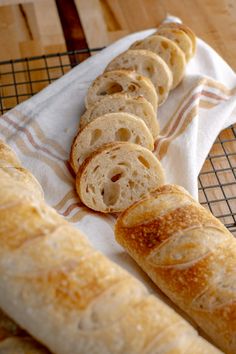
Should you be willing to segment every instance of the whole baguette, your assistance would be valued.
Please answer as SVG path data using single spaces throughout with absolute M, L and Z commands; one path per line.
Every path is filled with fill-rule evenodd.
M 115 229 L 117 242 L 121 244 L 168 297 L 196 321 L 199 326 L 207 333 L 218 346 L 228 354 L 236 354 L 236 240 L 220 221 L 193 199 L 185 190 L 176 186 L 167 185 L 160 187 L 147 198 L 135 204 L 128 209 L 118 218 Z
M 24 201 L 20 200 L 17 207 L 2 203 L 3 192 L 0 188 L 0 305 L 8 315 L 12 317 L 22 327 L 43 343 L 55 354 L 148 354 L 159 353 L 174 354 L 191 352 L 194 347 L 194 354 L 211 354 L 220 352 L 202 338 L 198 336 L 195 330 L 169 307 L 153 296 L 149 294 L 144 286 L 120 267 L 92 248 L 84 236 L 59 216 L 41 200 L 34 198 Z M 15 183 L 14 174 L 8 178 L 8 190 Z M 17 194 L 13 188 L 12 194 L 17 202 L 21 193 L 22 185 Z M 18 222 L 14 222 L 14 229 L 10 223 L 16 218 Z

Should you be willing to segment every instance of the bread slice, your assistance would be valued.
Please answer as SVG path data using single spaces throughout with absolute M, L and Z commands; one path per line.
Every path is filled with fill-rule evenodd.
M 84 161 L 76 177 L 76 189 L 83 203 L 91 209 L 105 213 L 114 212 L 121 212 L 133 203 L 152 191 L 165 182 L 163 169 L 158 159 L 147 149 L 138 145 L 126 142 L 118 143 L 108 144 L 100 148 Z
M 158 96 L 159 106 L 167 99 L 173 80 L 172 72 L 170 70 L 168 66 L 162 58 L 151 51 L 147 50 L 127 50 L 112 60 L 107 66 L 106 71 L 121 69 L 135 70 L 137 72 L 149 78 L 153 83 L 156 89 Z
M 182 30 L 177 28 L 165 27 L 160 27 L 157 32 L 156 34 L 167 38 L 175 42 L 185 54 L 185 58 L 187 62 L 192 58 L 193 54 L 193 45 L 191 40 L 189 36 Z
M 156 114 L 154 110 L 152 105 L 142 96 L 136 97 L 130 97 L 129 95 L 117 93 L 117 94 L 110 95 L 106 96 L 102 99 L 93 105 L 88 108 L 85 112 L 80 118 L 80 129 L 84 128 L 86 124 L 87 124 L 94 119 L 105 114 L 110 113 L 121 112 L 125 112 L 133 114 L 137 116 L 143 120 L 151 132 L 154 138 L 158 137 L 159 131 L 159 125 Z
M 160 56 L 166 62 L 173 74 L 173 78 L 172 89 L 176 87 L 181 81 L 184 75 L 186 63 L 185 56 L 181 49 L 176 44 L 176 43 L 169 39 L 162 36 L 156 35 L 152 35 L 142 40 L 135 42 L 131 47 L 131 49 L 146 49 L 152 51 Z
M 155 88 L 150 79 L 137 73 L 133 71 L 123 70 L 117 70 L 115 71 L 105 72 L 96 79 L 92 84 L 89 89 L 85 100 L 85 104 L 86 108 L 100 100 L 107 95 L 112 95 L 119 92 L 122 93 L 128 93 L 132 97 L 137 97 L 141 96 L 146 97 L 147 101 L 151 103 L 155 111 L 157 110 L 158 99 L 157 94 Z
M 138 144 L 152 151 L 154 147 L 154 140 L 149 130 L 144 122 L 137 116 L 127 113 L 119 113 L 108 113 L 93 120 L 82 129 L 76 137 L 72 145 L 70 161 L 73 170 L 77 173 L 80 165 L 89 155 L 104 144 L 119 141 L 126 141 Z
M 186 25 L 182 23 L 171 22 L 167 22 L 162 24 L 159 26 L 159 30 L 161 28 L 172 28 L 179 29 L 183 31 L 188 35 L 191 40 L 193 48 L 193 55 L 195 54 L 196 50 L 196 36 L 192 30 Z

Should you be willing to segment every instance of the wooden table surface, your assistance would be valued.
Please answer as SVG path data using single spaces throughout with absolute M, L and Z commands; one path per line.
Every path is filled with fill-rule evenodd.
M 224 57 L 227 62 L 236 70 L 236 0 L 184 0 L 180 1 L 172 0 L 43 0 L 0 0 L 0 61 L 27 56 L 38 55 L 74 49 L 85 48 L 101 47 L 129 33 L 156 26 L 165 18 L 168 13 L 179 17 L 194 30 L 196 34 L 207 42 Z
M 158 26 L 161 21 L 169 14 L 180 17 L 182 21 L 191 27 L 197 35 L 207 42 L 236 70 L 236 0 L 103 0 L 0 0 L 0 62 L 5 60 L 28 57 L 45 54 L 64 52 L 70 50 L 102 47 L 127 34 L 140 30 Z M 70 58 L 66 55 L 62 57 L 51 57 L 46 61 L 49 67 L 45 68 L 45 58 L 31 61 L 13 64 L 0 64 L 0 107 L 3 112 L 37 92 L 70 69 Z M 235 141 L 230 142 L 231 154 L 230 158 L 223 155 L 218 161 L 219 166 L 212 165 L 216 159 L 206 161 L 202 170 L 204 174 L 199 180 L 200 186 L 205 188 L 199 191 L 200 202 L 204 203 L 208 202 L 210 210 L 216 215 L 227 215 L 221 219 L 226 224 L 235 224 L 234 229 L 236 231 L 236 201 L 235 197 L 236 191 L 235 176 L 235 170 L 229 166 L 236 166 Z M 229 189 L 227 197 L 232 196 L 230 200 L 225 200 L 225 187 L 208 188 L 208 186 L 220 183 L 216 179 L 215 169 L 221 169 L 226 167 L 228 168 L 224 175 L 224 183 L 229 183 Z M 222 139 L 234 139 L 236 133 L 229 129 L 221 134 L 225 134 Z M 220 143 L 213 145 L 212 154 L 222 153 L 222 147 Z M 13 75 L 12 70 L 18 70 L 17 74 Z M 62 63 L 64 68 L 60 69 Z

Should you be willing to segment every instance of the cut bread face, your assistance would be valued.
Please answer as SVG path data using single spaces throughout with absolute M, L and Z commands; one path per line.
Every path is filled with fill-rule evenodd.
M 76 137 L 72 146 L 70 162 L 73 169 L 77 174 L 79 167 L 90 154 L 105 144 L 117 141 L 118 142 L 125 141 L 138 144 L 152 151 L 154 147 L 154 140 L 149 130 L 144 122 L 137 116 L 127 113 L 109 113 L 95 119 L 85 126 Z
M 111 61 L 107 66 L 106 71 L 122 69 L 134 70 L 138 73 L 149 78 L 155 86 L 157 92 L 159 105 L 165 102 L 168 96 L 170 89 L 172 86 L 173 78 L 172 73 L 169 68 L 165 61 L 158 55 L 151 51 L 143 49 L 139 50 L 128 50 L 122 53 Z
M 176 28 L 163 27 L 159 28 L 156 34 L 160 35 L 169 39 L 175 42 L 185 54 L 185 58 L 187 62 L 192 58 L 193 54 L 193 46 L 192 42 L 190 38 L 183 30 Z
M 83 163 L 76 177 L 76 189 L 83 203 L 91 209 L 105 213 L 114 212 L 114 213 L 123 211 L 133 203 L 149 193 L 165 182 L 164 172 L 159 161 L 150 150 L 135 144 L 125 142 L 104 145 L 101 149 L 99 149 L 87 159 Z
M 192 55 L 194 55 L 196 51 L 196 36 L 192 30 L 186 25 L 182 23 L 170 22 L 166 22 L 168 23 L 164 23 L 159 26 L 159 29 L 164 28 L 172 28 L 179 29 L 185 32 L 189 37 L 192 43 L 193 50 Z
M 174 89 L 181 81 L 184 75 L 186 64 L 185 56 L 183 52 L 176 43 L 169 39 L 165 37 L 157 35 L 152 35 L 142 40 L 135 42 L 131 47 L 131 49 L 144 49 L 152 51 L 159 56 L 166 62 L 170 69 L 173 75 L 173 82 L 171 88 Z
M 128 93 L 132 97 L 137 97 L 141 96 L 147 99 L 147 101 L 151 103 L 155 111 L 157 110 L 158 99 L 157 94 L 155 88 L 150 79 L 135 72 L 136 71 L 124 70 L 117 70 L 106 72 L 97 77 L 88 90 L 88 92 L 85 100 L 85 104 L 86 108 L 95 103 L 99 101 L 103 98 L 108 95 L 112 95 L 116 93 Z
M 157 120 L 157 116 L 154 110 L 152 105 L 143 97 L 131 97 L 126 94 L 118 94 L 120 93 L 106 96 L 102 99 L 87 109 L 80 119 L 80 129 L 84 128 L 88 123 L 102 115 L 109 113 L 124 112 L 133 114 L 137 116 L 142 119 L 149 129 L 153 135 L 154 139 L 158 136 L 159 132 L 159 124 Z

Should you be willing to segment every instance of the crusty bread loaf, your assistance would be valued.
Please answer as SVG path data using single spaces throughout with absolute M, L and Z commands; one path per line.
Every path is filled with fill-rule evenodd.
M 120 212 L 139 199 L 153 190 L 159 185 L 164 183 L 164 173 L 161 165 L 157 158 L 147 149 L 132 143 L 124 142 L 118 143 L 108 144 L 100 148 L 86 159 L 80 168 L 76 178 L 76 189 L 82 202 L 91 209 L 105 213 L 114 212 Z
M 98 102 L 88 108 L 85 112 L 80 118 L 80 129 L 84 128 L 86 124 L 87 124 L 94 119 L 105 114 L 110 113 L 121 112 L 125 112 L 133 114 L 141 118 L 145 123 L 151 132 L 154 138 L 158 137 L 159 131 L 159 124 L 157 118 L 156 112 L 154 110 L 152 105 L 143 97 L 130 97 L 129 95 L 117 93 L 117 94 L 110 95 L 106 96 Z
M 115 229 L 117 241 L 127 249 L 129 253 L 168 297 L 191 316 L 197 323 L 225 353 L 232 354 L 236 353 L 236 286 L 236 240 L 220 221 L 198 203 L 184 190 L 175 186 L 167 185 L 160 187 L 148 197 L 133 205 L 122 214 L 117 221 Z
M 82 234 L 35 197 L 33 201 L 27 200 L 14 209 L 1 201 L 4 191 L 0 189 L 0 306 L 19 324 L 48 347 L 56 354 L 151 354 L 155 353 L 180 354 L 190 353 L 194 347 L 194 354 L 216 354 L 221 352 L 198 336 L 196 331 L 184 320 L 160 300 L 149 294 L 146 289 L 141 283 L 103 255 L 93 249 Z M 8 190 L 15 183 L 13 174 L 8 179 Z M 22 187 L 12 193 L 17 201 L 22 191 Z M 15 217 L 18 221 L 14 227 L 14 235 L 10 224 Z M 28 348 L 27 354 L 35 353 L 34 349 Z M 2 224 L 3 220 L 2 215 L 4 210 L 4 230 Z M 46 226 L 40 229 L 39 224 Z M 22 211 L 28 210 L 29 215 Z
M 156 35 L 157 34 L 167 38 L 175 42 L 185 54 L 185 58 L 187 62 L 191 59 L 194 53 L 193 52 L 193 45 L 191 40 L 189 36 L 182 30 L 178 28 L 164 27 L 160 27 L 157 31 Z
M 115 58 L 110 62 L 106 68 L 106 71 L 117 70 L 121 69 L 134 70 L 138 73 L 149 78 L 155 86 L 157 92 L 159 105 L 163 104 L 167 98 L 171 87 L 172 87 L 173 79 L 172 73 L 169 68 L 165 61 L 158 55 L 148 50 L 128 50 L 122 53 Z
M 78 134 L 75 138 L 71 149 L 70 162 L 73 169 L 77 174 L 79 167 L 85 159 L 93 152 L 104 144 L 105 144 L 117 141 L 126 141 L 138 144 L 152 151 L 154 147 L 154 140 L 149 130 L 143 120 L 136 116 L 129 113 L 109 113 L 99 117 L 87 124 Z
M 165 37 L 157 35 L 153 35 L 141 40 L 136 42 L 129 48 L 134 49 L 146 49 L 153 52 L 162 57 L 169 67 L 173 75 L 172 89 L 176 87 L 181 81 L 184 75 L 186 64 L 185 55 L 175 42 Z
M 146 97 L 147 101 L 151 103 L 155 111 L 157 110 L 158 98 L 155 88 L 150 79 L 137 73 L 133 71 L 125 70 L 118 70 L 114 71 L 106 72 L 99 76 L 95 80 L 91 85 L 89 89 L 85 100 L 85 104 L 86 108 L 100 100 L 107 95 L 111 95 L 117 93 L 128 93 L 132 97 L 136 97 L 141 96 Z
M 196 36 L 192 30 L 186 25 L 182 23 L 170 22 L 166 22 L 161 24 L 158 29 L 165 28 L 170 28 L 179 29 L 183 31 L 188 35 L 191 40 L 193 48 L 193 55 L 195 54 L 196 50 Z

